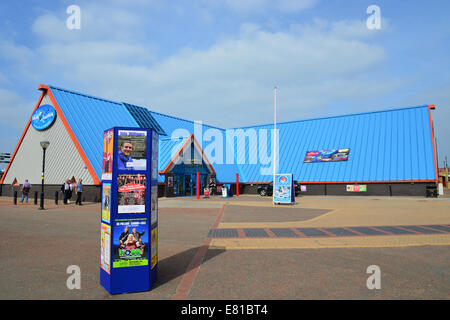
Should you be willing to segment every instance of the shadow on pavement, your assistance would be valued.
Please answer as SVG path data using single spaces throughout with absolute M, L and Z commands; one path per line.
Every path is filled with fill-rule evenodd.
M 192 262 L 196 254 L 202 247 L 195 247 L 176 254 L 161 260 L 158 263 L 158 278 L 152 290 L 153 290 L 173 280 L 178 277 L 183 275 L 187 273 L 196 267 Z M 208 251 L 205 255 L 200 265 L 222 253 L 227 250 L 221 249 L 208 249 Z

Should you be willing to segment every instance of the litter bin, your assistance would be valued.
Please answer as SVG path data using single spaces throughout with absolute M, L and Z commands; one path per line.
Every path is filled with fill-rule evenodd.
M 436 185 L 427 185 L 426 188 L 426 197 L 437 197 L 437 189 Z
M 227 184 L 227 187 L 228 197 L 233 197 L 233 192 L 230 184 Z
M 228 188 L 226 186 L 222 186 L 222 196 L 223 198 L 227 198 L 228 196 Z

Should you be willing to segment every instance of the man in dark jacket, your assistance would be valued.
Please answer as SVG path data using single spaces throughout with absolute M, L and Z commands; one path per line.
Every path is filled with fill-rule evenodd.
M 120 246 L 119 246 L 120 248 L 125 246 L 125 242 L 127 239 L 129 234 L 129 230 L 128 226 L 124 228 L 124 232 L 121 233 L 119 237 Z

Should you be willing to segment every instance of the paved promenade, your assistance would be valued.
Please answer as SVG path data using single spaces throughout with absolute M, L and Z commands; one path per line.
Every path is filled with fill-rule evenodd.
M 272 205 L 271 199 L 252 195 L 242 195 L 238 197 L 224 198 L 217 196 L 208 199 L 182 198 L 159 198 L 159 264 L 158 280 L 152 291 L 110 296 L 99 284 L 100 234 L 100 203 L 88 203 L 81 207 L 72 204 L 65 206 L 46 201 L 46 210 L 40 210 L 33 204 L 13 204 L 11 198 L 0 197 L 0 256 L 0 299 L 199 299 L 450 299 L 450 199 L 361 197 L 299 197 L 295 206 Z M 65 284 L 69 275 L 66 271 L 71 264 L 81 268 L 81 289 L 69 290 Z M 377 265 L 381 271 L 381 289 L 367 289 L 367 267 Z

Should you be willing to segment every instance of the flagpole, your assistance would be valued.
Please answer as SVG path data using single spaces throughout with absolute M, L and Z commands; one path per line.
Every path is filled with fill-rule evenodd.
M 276 127 L 276 94 L 277 88 L 275 85 L 274 90 L 274 131 L 273 138 L 274 136 L 273 147 L 273 183 L 275 183 L 276 165 L 276 138 L 277 134 Z

